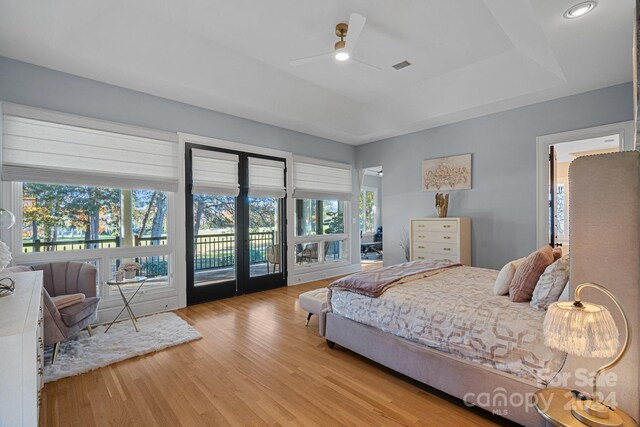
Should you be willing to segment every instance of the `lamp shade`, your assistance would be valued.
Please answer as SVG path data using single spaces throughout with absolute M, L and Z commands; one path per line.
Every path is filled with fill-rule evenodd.
M 8 229 L 12 227 L 15 223 L 15 217 L 13 213 L 5 209 L 0 208 L 0 229 Z
M 610 312 L 605 306 L 589 303 L 556 302 L 549 307 L 545 317 L 543 325 L 545 344 L 550 347 L 576 356 L 596 358 L 610 357 L 616 355 L 620 344 L 618 329 Z

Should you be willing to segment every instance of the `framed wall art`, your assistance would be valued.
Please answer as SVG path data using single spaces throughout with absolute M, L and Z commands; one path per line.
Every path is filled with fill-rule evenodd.
M 471 189 L 471 164 L 472 154 L 460 155 L 423 160 L 422 167 L 422 187 L 423 191 L 437 191 L 460 190 Z

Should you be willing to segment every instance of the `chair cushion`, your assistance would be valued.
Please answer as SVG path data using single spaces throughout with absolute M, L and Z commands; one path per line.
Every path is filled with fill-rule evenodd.
M 86 297 L 81 293 L 77 293 L 73 294 L 63 295 L 52 297 L 51 298 L 55 305 L 58 310 L 71 306 L 84 301 Z
M 317 314 L 321 313 L 328 305 L 327 297 L 328 297 L 328 288 L 321 288 L 310 291 L 304 293 L 299 296 L 300 307 L 304 310 L 310 313 Z
M 88 297 L 83 301 L 59 310 L 62 319 L 65 324 L 70 327 L 78 323 L 95 312 L 97 308 L 100 298 L 96 297 Z

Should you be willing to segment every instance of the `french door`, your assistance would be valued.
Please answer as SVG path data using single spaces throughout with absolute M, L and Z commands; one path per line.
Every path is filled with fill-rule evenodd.
M 186 144 L 186 182 L 187 296 L 187 303 L 191 304 L 274 288 L 286 285 L 286 159 L 191 144 Z

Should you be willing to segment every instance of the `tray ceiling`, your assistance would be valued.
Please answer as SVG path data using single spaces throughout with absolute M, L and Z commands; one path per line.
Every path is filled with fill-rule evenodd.
M 632 52 L 633 0 L 601 1 L 595 11 L 579 19 L 565 20 L 561 14 L 578 0 L 455 0 L 407 0 L 400 2 L 327 0 L 320 2 L 293 0 L 252 1 L 170 0 L 71 1 L 0 0 L 0 55 L 143 92 L 351 144 L 359 144 L 632 80 Z M 368 18 L 353 57 L 381 68 L 381 72 L 350 61 L 341 63 L 331 59 L 296 67 L 289 65 L 291 59 L 332 51 L 335 23 L 347 21 L 352 11 Z M 392 65 L 407 59 L 412 65 L 397 72 Z

